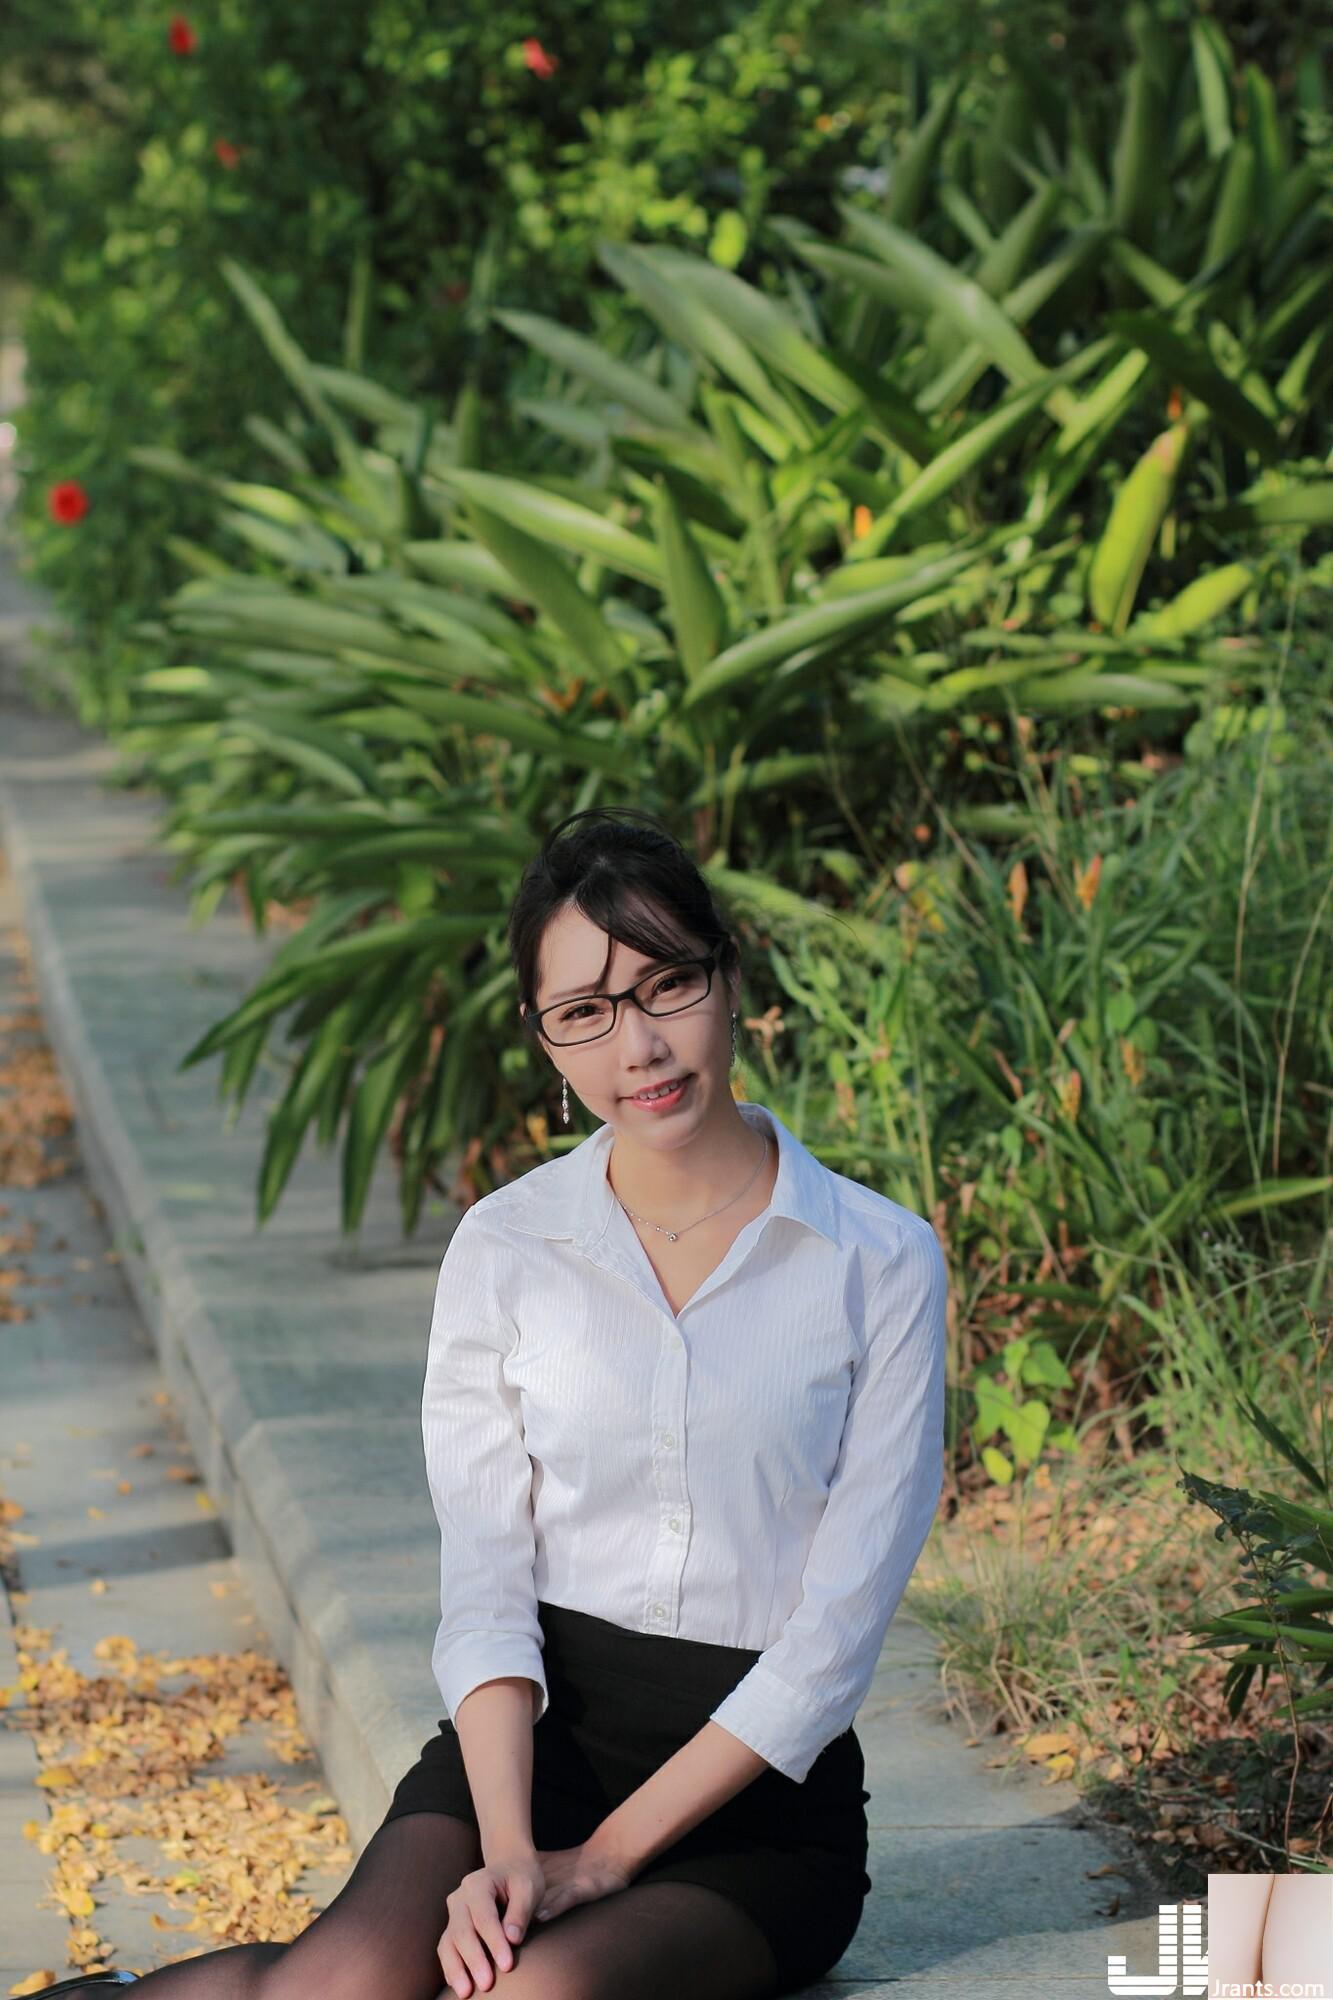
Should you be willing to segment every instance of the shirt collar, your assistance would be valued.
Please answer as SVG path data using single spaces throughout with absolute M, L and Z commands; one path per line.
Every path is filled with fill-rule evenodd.
M 615 1134 L 611 1125 L 605 1122 L 567 1153 L 527 1172 L 505 1190 L 505 1220 L 519 1230 L 547 1237 L 569 1237 L 580 1250 L 603 1237 L 617 1201 L 606 1175 L 606 1163 Z M 805 1147 L 770 1108 L 747 1100 L 737 1100 L 737 1107 L 745 1121 L 773 1134 L 778 1146 L 778 1171 L 766 1215 L 782 1215 L 812 1228 L 835 1244 L 839 1244 L 837 1195 L 832 1173 Z

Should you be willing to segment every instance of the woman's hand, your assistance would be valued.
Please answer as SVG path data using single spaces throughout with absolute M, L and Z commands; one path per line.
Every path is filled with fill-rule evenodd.
M 633 1870 L 621 1859 L 599 1846 L 594 1836 L 580 1845 L 562 1850 L 537 1850 L 545 1881 L 545 1890 L 537 1909 L 538 1921 L 548 1921 L 574 1905 L 594 1901 L 628 1887 Z
M 466 1875 L 446 1899 L 450 1919 L 436 1949 L 447 1985 L 459 2000 L 467 2000 L 474 1990 L 487 1991 L 495 1984 L 496 1971 L 507 1971 L 513 1964 L 513 1948 L 520 1940 L 544 1890 L 546 1880 L 540 1858 L 529 1851 L 509 1859 L 501 1858 Z M 503 1923 L 499 1911 L 499 1904 L 504 1906 Z

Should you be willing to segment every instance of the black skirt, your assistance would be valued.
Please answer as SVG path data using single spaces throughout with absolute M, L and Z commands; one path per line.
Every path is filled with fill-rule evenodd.
M 538 1603 L 549 1706 L 533 1731 L 533 1838 L 537 1849 L 569 1848 L 588 1838 L 605 1817 L 693 1736 L 759 1657 L 756 1650 L 633 1631 L 568 1607 Z M 870 1886 L 863 1753 L 853 1727 L 827 1745 L 799 1784 L 772 1766 L 639 1871 L 632 1881 L 674 1880 L 700 1883 L 732 1898 L 758 1922 L 778 1962 L 781 1993 L 793 1992 L 817 1979 L 841 1958 L 856 1932 Z M 451 1722 L 445 1719 L 397 1786 L 384 1822 L 417 1811 L 444 1812 L 477 1826 L 459 1740 Z

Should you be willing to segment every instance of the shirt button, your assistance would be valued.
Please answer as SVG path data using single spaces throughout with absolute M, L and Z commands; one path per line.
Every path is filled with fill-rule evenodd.
M 653 1618 L 658 1619 L 662 1618 L 665 1614 L 665 1607 L 660 1604 L 656 1604 L 651 1607 L 651 1614 Z
M 665 1447 L 674 1447 L 676 1441 L 675 1434 L 668 1431 L 663 1434 L 662 1441 Z
M 679 1517 L 672 1517 L 668 1523 L 670 1530 L 678 1532 L 680 1527 Z

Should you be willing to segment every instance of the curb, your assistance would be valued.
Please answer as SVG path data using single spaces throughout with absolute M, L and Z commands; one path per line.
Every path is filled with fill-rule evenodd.
M 217 913 L 203 931 L 189 927 L 187 890 L 168 885 L 161 852 L 152 853 L 154 810 L 139 798 L 102 789 L 117 754 L 75 723 L 0 706 L 0 828 L 31 947 L 46 1032 L 76 1114 L 79 1145 L 209 1491 L 228 1532 L 272 1649 L 292 1681 L 304 1728 L 323 1763 L 355 1844 L 364 1845 L 381 1821 L 398 1778 L 436 1729 L 441 1706 L 428 1663 L 438 1615 L 438 1562 L 418 1418 L 430 1294 L 449 1226 L 418 1248 L 402 1237 L 395 1190 L 379 1175 L 356 1240 L 338 1236 L 338 1169 L 329 1154 L 302 1161 L 292 1179 L 288 1223 L 255 1230 L 252 1218 L 257 1119 L 227 1134 L 210 1064 L 178 1081 L 171 1067 L 204 1027 L 247 989 L 268 955 L 239 914 Z M 80 876 L 83 899 L 126 903 L 126 873 L 150 883 L 163 930 L 175 929 L 177 965 L 149 949 L 138 960 L 149 1035 L 170 970 L 194 987 L 193 1020 L 150 1070 L 132 1047 L 113 1063 L 86 1010 L 96 963 L 83 966 L 64 877 Z M 247 1373 L 256 1319 L 238 1298 L 234 1323 L 222 1332 L 209 1269 L 239 1251 L 281 1299 L 266 1312 L 271 1324 L 290 1296 L 311 1356 L 318 1347 L 309 1287 L 366 1327 L 394 1323 L 399 1337 L 375 1346 L 373 1414 L 332 1411 L 311 1392 L 298 1350 L 284 1381 L 271 1363 L 272 1403 L 265 1410 Z M 230 1240 L 202 1255 L 167 1198 L 193 1162 L 190 1133 L 207 1122 L 235 1172 L 226 1188 Z M 327 1509 L 341 1499 L 366 1529 L 326 1532 Z M 126 1113 L 137 1080 L 144 1107 L 136 1133 Z M 145 1159 L 143 1126 L 160 1133 L 153 1161 Z M 388 1595 L 356 1580 L 389 1574 Z

